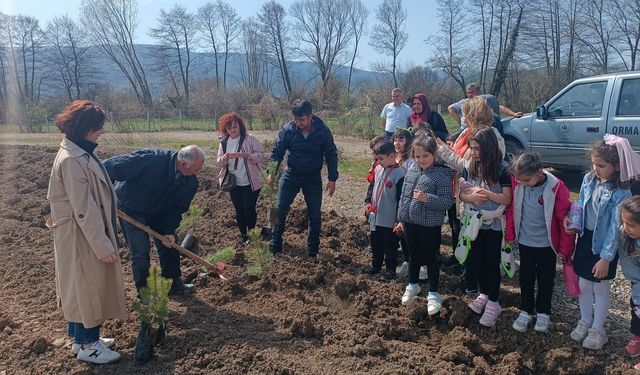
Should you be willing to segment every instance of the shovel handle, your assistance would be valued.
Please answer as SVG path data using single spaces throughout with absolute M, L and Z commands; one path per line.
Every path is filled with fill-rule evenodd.
M 209 262 L 183 247 L 178 244 L 174 242 L 171 247 L 176 250 L 183 255 L 191 259 L 197 263 L 205 267 L 209 270 L 215 273 L 223 280 L 227 280 L 222 274 L 222 270 Z M 117 216 L 121 218 L 127 222 L 144 231 L 153 237 L 161 241 L 165 240 L 165 236 L 155 231 L 146 225 L 145 225 L 134 219 L 125 213 L 117 209 L 116 212 Z

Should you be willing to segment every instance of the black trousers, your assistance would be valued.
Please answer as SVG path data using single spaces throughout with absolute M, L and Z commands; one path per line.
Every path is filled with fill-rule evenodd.
M 393 272 L 395 275 L 397 263 L 397 258 L 398 238 L 391 228 L 376 226 L 376 230 L 371 232 L 372 258 L 372 268 L 380 270 L 384 261 L 387 270 Z
M 439 287 L 439 256 L 441 241 L 441 226 L 433 227 L 429 227 L 408 223 L 404 223 L 404 227 L 406 239 L 410 254 L 409 269 L 409 282 L 414 284 L 419 282 L 419 270 L 422 265 L 426 265 L 428 272 L 429 292 L 437 292 Z
M 634 306 L 633 300 L 631 299 L 630 298 L 631 314 L 631 322 L 630 331 L 633 335 L 640 336 L 640 318 L 635 314 L 633 310 Z
M 454 203 L 447 211 L 447 215 L 451 232 L 452 244 L 452 248 L 456 249 L 455 248 L 457 244 L 459 239 L 459 235 L 461 228 L 461 224 L 459 219 L 457 216 L 456 204 Z
M 471 242 L 471 247 L 468 261 L 469 263 L 469 268 L 473 268 L 477 277 L 479 289 L 479 293 L 487 294 L 490 301 L 497 302 L 499 295 L 501 277 L 499 268 L 500 264 L 502 232 L 488 229 L 480 229 L 478 234 L 476 240 Z
M 230 191 L 230 196 L 236 212 L 236 220 L 241 236 L 246 236 L 248 231 L 255 228 L 257 219 L 256 206 L 260 191 L 260 189 L 253 191 L 250 185 L 245 186 L 237 186 Z
M 549 315 L 551 311 L 551 303 L 554 284 L 556 262 L 557 256 L 551 247 L 538 248 L 519 244 L 520 258 L 520 262 L 519 280 L 521 292 L 521 309 L 532 315 L 536 312 Z M 535 288 L 536 280 L 538 287 L 537 297 L 535 295 Z

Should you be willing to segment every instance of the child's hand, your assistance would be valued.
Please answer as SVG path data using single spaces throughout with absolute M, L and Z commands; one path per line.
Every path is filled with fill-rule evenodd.
M 571 234 L 575 234 L 576 232 L 575 230 L 569 229 L 569 228 L 572 223 L 572 222 L 569 216 L 568 215 L 564 218 L 563 222 L 564 228 L 566 233 Z
M 393 232 L 398 235 L 402 233 L 403 231 L 403 226 L 401 222 L 395 225 L 393 229 Z
M 468 200 L 472 203 L 476 204 L 480 204 L 484 202 L 488 199 L 488 196 L 484 193 L 484 189 L 483 189 L 477 187 L 469 189 L 464 193 L 468 195 Z
M 370 213 L 371 203 L 366 203 L 364 207 L 364 214 L 365 218 L 369 218 L 368 217 Z
M 608 261 L 604 259 L 600 259 L 594 266 L 592 270 L 592 273 L 595 278 L 601 279 L 607 276 L 607 275 L 609 271 L 609 261 Z
M 419 202 L 426 203 L 428 199 L 428 196 L 423 192 L 417 189 L 414 189 L 413 194 L 413 198 L 419 201 Z

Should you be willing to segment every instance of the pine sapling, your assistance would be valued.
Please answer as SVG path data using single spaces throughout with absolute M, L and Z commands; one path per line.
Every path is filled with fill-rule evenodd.
M 230 261 L 234 258 L 236 254 L 236 250 L 231 246 L 227 246 L 219 250 L 214 253 L 208 254 L 205 258 L 205 260 L 212 264 L 216 265 L 220 263 L 225 263 Z M 207 268 L 203 270 L 208 271 Z
M 263 239 L 259 229 L 254 228 L 248 233 L 251 250 L 246 254 L 252 264 L 246 271 L 249 275 L 258 277 L 264 279 L 266 276 L 271 265 L 274 261 L 274 257 L 269 250 L 268 242 Z
M 163 325 L 166 318 L 170 312 L 168 306 L 169 294 L 173 280 L 162 277 L 160 267 L 154 266 L 149 269 L 149 275 L 147 278 L 147 286 L 140 289 L 140 298 L 133 303 L 133 308 L 139 315 L 141 321 L 150 325 L 156 324 Z

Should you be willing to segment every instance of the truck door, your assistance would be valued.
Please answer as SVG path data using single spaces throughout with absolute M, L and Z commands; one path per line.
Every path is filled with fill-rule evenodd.
M 636 76 L 627 78 L 618 78 L 615 83 L 611 103 L 611 109 L 609 113 L 607 132 L 628 138 L 630 143 L 636 152 L 640 152 L 640 77 Z
M 605 98 L 609 98 L 613 79 L 603 79 L 598 81 L 578 83 L 570 87 L 553 98 L 546 104 L 548 116 L 546 120 L 539 118 L 534 119 L 530 130 L 531 148 L 539 153 L 542 159 L 554 165 L 587 165 L 591 164 L 586 155 L 596 138 L 602 138 L 606 131 L 606 121 L 608 110 L 608 100 L 605 105 Z

